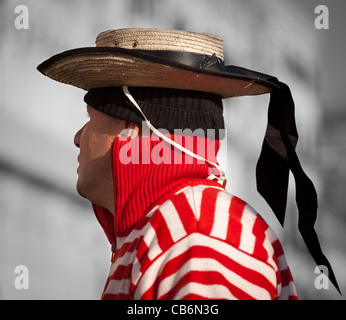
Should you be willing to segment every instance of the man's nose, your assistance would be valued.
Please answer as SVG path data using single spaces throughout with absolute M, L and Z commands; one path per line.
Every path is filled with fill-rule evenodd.
M 77 148 L 80 148 L 80 138 L 84 129 L 85 125 L 75 134 L 74 139 L 74 143 Z

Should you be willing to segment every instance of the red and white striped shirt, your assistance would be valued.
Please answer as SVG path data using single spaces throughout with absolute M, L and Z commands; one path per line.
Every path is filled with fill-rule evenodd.
M 103 294 L 102 299 L 297 299 L 294 283 L 280 243 L 275 234 L 255 211 L 243 201 L 220 188 L 202 185 L 187 187 L 175 193 L 173 197 L 152 209 L 146 216 L 129 234 L 117 238 L 118 248 L 114 254 L 109 275 Z
M 295 286 L 280 243 L 276 235 L 256 211 L 243 201 L 229 193 L 216 182 L 205 179 L 211 173 L 208 163 L 200 164 L 183 160 L 182 164 L 152 163 L 148 164 L 124 163 L 117 156 L 127 141 L 115 140 L 111 151 L 114 180 L 115 216 L 100 206 L 93 205 L 96 216 L 104 230 L 110 243 L 116 244 L 108 277 L 102 295 L 102 299 L 297 299 Z M 159 142 L 141 144 L 141 138 L 130 140 L 140 155 L 157 147 Z M 168 146 L 169 150 L 164 150 L 163 154 L 173 159 L 175 150 Z

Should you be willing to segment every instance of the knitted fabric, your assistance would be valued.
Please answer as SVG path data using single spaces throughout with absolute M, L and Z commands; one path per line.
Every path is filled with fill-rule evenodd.
M 109 273 L 101 299 L 297 299 L 294 283 L 280 243 L 274 232 L 254 209 L 245 202 L 229 193 L 215 181 L 206 180 L 210 169 L 207 163 L 200 163 L 183 154 L 181 163 L 167 162 L 173 159 L 177 151 L 162 141 L 149 142 L 147 138 L 134 139 L 130 141 L 116 138 L 112 147 L 112 159 L 114 182 L 115 212 L 114 216 L 103 208 L 93 205 L 96 216 L 104 230 L 112 247 L 113 255 Z M 200 154 L 195 146 L 201 144 L 201 138 L 186 137 L 184 146 L 191 145 L 188 140 L 195 139 L 195 143 L 189 148 Z M 205 158 L 214 161 L 218 150 L 218 144 L 213 150 L 206 153 Z M 145 159 L 148 151 L 154 156 L 148 163 Z M 140 158 L 130 157 L 129 150 Z
M 202 92 L 162 88 L 144 88 L 128 88 L 144 113 L 154 127 L 158 129 L 166 129 L 170 133 L 174 133 L 174 130 L 183 130 L 187 129 L 199 136 L 207 136 L 207 129 L 211 129 L 215 130 L 215 139 L 223 139 L 223 131 L 219 131 L 224 128 L 223 109 L 222 100 L 220 96 Z M 136 123 L 141 125 L 143 120 L 142 116 L 133 106 L 124 94 L 121 87 L 107 87 L 105 88 L 97 88 L 89 90 L 84 98 L 85 102 L 94 108 L 110 116 L 120 119 Z

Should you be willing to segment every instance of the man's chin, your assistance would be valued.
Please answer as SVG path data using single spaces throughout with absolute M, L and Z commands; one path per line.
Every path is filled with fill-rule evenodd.
M 79 180 L 81 179 L 78 179 L 76 185 L 76 190 L 79 195 L 84 198 L 88 199 L 87 193 L 85 189 L 87 189 L 83 186 L 85 185 Z
M 88 185 L 84 183 L 81 179 L 78 179 L 76 185 L 76 190 L 79 195 L 84 198 L 88 200 L 92 203 L 97 205 L 101 205 L 98 200 L 92 192 L 91 193 L 92 188 L 88 187 Z
M 109 210 L 108 208 L 114 208 L 114 201 L 115 200 L 107 202 L 106 194 L 100 190 L 97 184 L 95 184 L 94 180 L 88 179 L 86 180 L 82 179 L 82 175 L 79 175 L 76 184 L 76 190 L 79 195 L 84 198 L 88 200 L 92 203 L 101 207 L 106 208 Z M 110 193 L 113 194 L 113 191 Z

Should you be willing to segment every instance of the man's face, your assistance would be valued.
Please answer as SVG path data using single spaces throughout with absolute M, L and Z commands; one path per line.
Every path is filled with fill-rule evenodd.
M 79 166 L 77 170 L 78 175 L 77 188 L 78 193 L 92 202 L 106 208 L 110 211 L 113 211 L 114 202 L 113 187 L 113 181 L 111 163 L 110 148 L 115 137 L 119 136 L 121 131 L 126 129 L 126 121 L 113 118 L 87 105 L 87 111 L 90 118 L 88 122 L 77 132 L 74 138 L 74 143 L 80 150 L 78 158 Z

